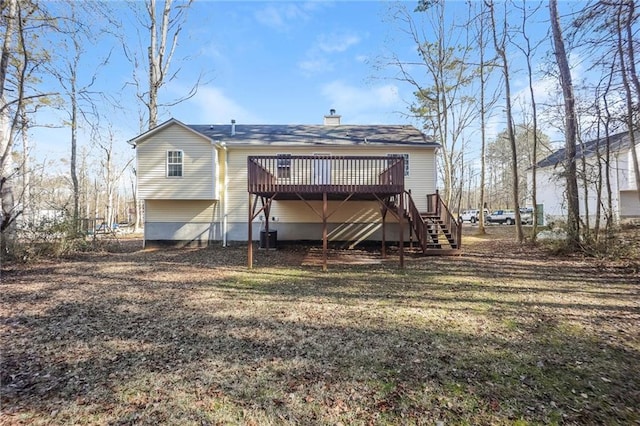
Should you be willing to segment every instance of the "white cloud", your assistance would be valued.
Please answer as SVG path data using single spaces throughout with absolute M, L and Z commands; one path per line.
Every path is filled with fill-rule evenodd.
M 261 24 L 278 31 L 284 31 L 289 30 L 290 22 L 301 21 L 307 21 L 310 17 L 308 11 L 309 9 L 303 5 L 293 4 L 271 4 L 258 10 L 254 14 L 255 19 Z
M 397 112 L 404 109 L 399 92 L 398 87 L 392 84 L 389 84 L 367 88 L 352 86 L 338 80 L 327 84 L 322 89 L 322 94 L 328 101 L 330 105 L 338 111 L 345 118 L 344 122 L 352 124 L 370 124 L 396 122 Z
M 174 116 L 179 120 L 190 124 L 195 123 L 224 124 L 229 123 L 231 119 L 235 119 L 240 123 L 251 123 L 262 122 L 259 117 L 238 103 L 219 88 L 215 87 L 207 86 L 199 88 L 198 92 L 195 96 L 174 109 L 175 110 L 180 110 L 184 108 L 185 117 Z
M 319 50 L 326 53 L 340 52 L 344 52 L 352 46 L 357 44 L 362 40 L 357 35 L 349 33 L 332 33 L 330 34 L 323 34 L 319 36 L 316 45 Z
M 345 52 L 351 47 L 360 43 L 361 38 L 355 34 L 348 32 L 335 32 L 328 34 L 322 34 L 317 37 L 315 42 L 307 51 L 304 59 L 298 63 L 298 67 L 304 74 L 309 75 L 335 70 L 335 65 L 330 59 L 331 55 Z
M 331 71 L 334 69 L 334 65 L 327 58 L 321 57 L 317 57 L 315 58 L 310 58 L 306 60 L 299 62 L 298 65 L 299 69 L 303 71 L 305 74 L 309 75 L 324 72 Z
M 202 46 L 201 51 L 200 51 L 202 55 L 212 58 L 218 61 L 226 60 L 226 57 L 219 45 L 219 41 L 210 41 Z

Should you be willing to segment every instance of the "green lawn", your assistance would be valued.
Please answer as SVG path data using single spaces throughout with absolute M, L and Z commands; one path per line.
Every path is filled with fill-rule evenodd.
M 305 249 L 256 252 L 256 268 L 246 269 L 246 247 L 90 254 L 58 262 L 41 262 L 30 265 L 3 265 L 0 306 L 2 359 L 0 424 L 363 424 L 632 424 L 640 421 L 640 278 L 637 269 L 618 263 L 572 258 L 555 259 L 530 246 L 518 247 L 505 237 L 467 238 L 464 257 L 409 257 L 403 271 L 394 260 L 370 265 L 330 265 L 328 272 L 301 264 Z

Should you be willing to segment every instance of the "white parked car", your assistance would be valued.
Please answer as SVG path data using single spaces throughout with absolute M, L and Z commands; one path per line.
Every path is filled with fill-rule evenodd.
M 521 220 L 522 224 L 531 225 L 533 224 L 533 208 L 532 208 L 526 207 L 528 208 L 520 208 Z
M 515 224 L 515 212 L 512 210 L 494 210 L 491 214 L 487 216 L 486 221 L 489 223 L 495 223 L 502 224 L 511 225 Z
M 494 223 L 510 225 L 514 225 L 516 222 L 516 216 L 514 210 L 496 210 L 486 217 L 486 223 Z M 533 220 L 532 213 L 529 209 L 521 208 L 520 211 L 521 215 L 520 219 L 522 224 L 532 224 Z
M 466 222 L 475 223 L 479 221 L 480 210 L 476 209 L 470 209 L 468 210 L 463 210 L 461 214 L 460 215 L 460 219 L 462 222 Z M 485 208 L 484 211 L 485 216 L 489 214 L 489 211 Z

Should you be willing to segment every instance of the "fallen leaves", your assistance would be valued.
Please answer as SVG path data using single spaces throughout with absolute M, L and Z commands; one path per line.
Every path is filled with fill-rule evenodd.
M 403 272 L 393 258 L 378 265 L 333 265 L 326 274 L 313 267 L 300 267 L 308 251 L 303 248 L 256 254 L 255 270 L 246 270 L 246 247 L 88 254 L 63 262 L 10 267 L 3 275 L 0 325 L 3 362 L 0 384 L 3 412 L 0 423 L 46 424 L 53 415 L 57 423 L 328 424 L 442 423 L 509 424 L 520 418 L 533 423 L 631 423 L 638 420 L 640 400 L 639 291 L 627 268 L 597 268 L 582 259 L 554 259 L 532 247 L 515 249 L 511 240 L 481 239 L 466 246 L 463 258 L 411 258 Z

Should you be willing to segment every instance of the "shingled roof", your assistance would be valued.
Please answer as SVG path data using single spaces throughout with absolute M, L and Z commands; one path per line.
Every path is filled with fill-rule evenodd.
M 598 148 L 599 148 L 601 154 L 604 154 L 607 141 L 605 138 L 590 141 L 576 147 L 576 157 L 581 158 L 582 156 L 589 157 L 595 155 Z M 619 151 L 629 147 L 629 143 L 628 132 L 624 132 L 609 136 L 610 150 L 612 152 Z M 536 164 L 538 168 L 558 165 L 565 160 L 566 153 L 566 149 L 563 148 L 556 151 Z M 640 134 L 636 132 L 636 143 L 640 143 Z
M 337 126 L 317 125 L 254 125 L 242 124 L 234 125 L 235 132 L 232 136 L 232 125 L 186 125 L 191 129 L 206 136 L 215 141 L 223 142 L 229 145 L 343 145 L 414 145 L 438 147 L 439 144 L 428 138 L 415 127 L 407 125 L 341 125 Z

